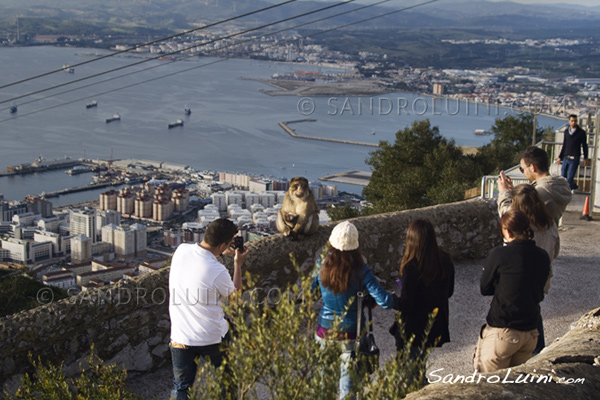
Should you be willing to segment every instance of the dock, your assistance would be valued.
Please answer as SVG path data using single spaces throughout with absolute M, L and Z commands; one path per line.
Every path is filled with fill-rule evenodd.
M 291 124 L 303 122 L 314 122 L 317 120 L 313 118 L 307 118 L 305 119 L 279 122 L 279 126 L 283 128 L 289 135 L 295 138 L 314 140 L 346 144 L 374 147 L 378 148 L 380 145 L 369 143 L 351 141 L 336 139 L 316 137 L 305 136 L 296 134 L 294 130 L 288 126 Z
M 350 184 L 362 186 L 367 186 L 370 180 L 372 174 L 371 172 L 354 170 L 330 175 L 324 177 L 320 177 L 319 180 L 324 181 L 329 181 L 339 183 Z

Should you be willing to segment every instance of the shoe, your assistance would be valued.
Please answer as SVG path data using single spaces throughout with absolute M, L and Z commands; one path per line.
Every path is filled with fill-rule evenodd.
M 572 194 L 575 194 L 576 192 L 575 188 L 574 190 L 573 188 L 571 191 Z

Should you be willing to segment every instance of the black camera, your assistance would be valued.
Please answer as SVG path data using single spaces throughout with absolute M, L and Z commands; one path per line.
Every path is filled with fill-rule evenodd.
M 242 252 L 244 249 L 244 241 L 243 237 L 239 236 L 236 236 L 234 239 L 234 249 L 240 249 Z

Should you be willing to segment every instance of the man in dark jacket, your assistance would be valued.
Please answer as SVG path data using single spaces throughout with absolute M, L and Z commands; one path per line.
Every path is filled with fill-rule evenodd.
M 575 191 L 579 186 L 573 181 L 580 162 L 581 150 L 583 148 L 584 166 L 588 166 L 588 149 L 586 132 L 577 125 L 577 115 L 573 114 L 569 116 L 569 127 L 564 132 L 563 146 L 557 160 L 557 163 L 562 165 L 561 175 L 566 178 L 572 191 Z

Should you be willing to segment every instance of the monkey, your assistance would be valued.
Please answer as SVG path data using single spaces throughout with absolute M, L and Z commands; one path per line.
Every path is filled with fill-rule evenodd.
M 282 207 L 278 212 L 277 221 L 277 227 L 278 231 L 286 235 L 293 241 L 298 240 L 298 234 L 310 235 L 316 232 L 319 226 L 319 209 L 315 201 L 314 196 L 308 185 L 308 180 L 303 177 L 295 177 L 291 180 L 289 188 L 285 195 Z

